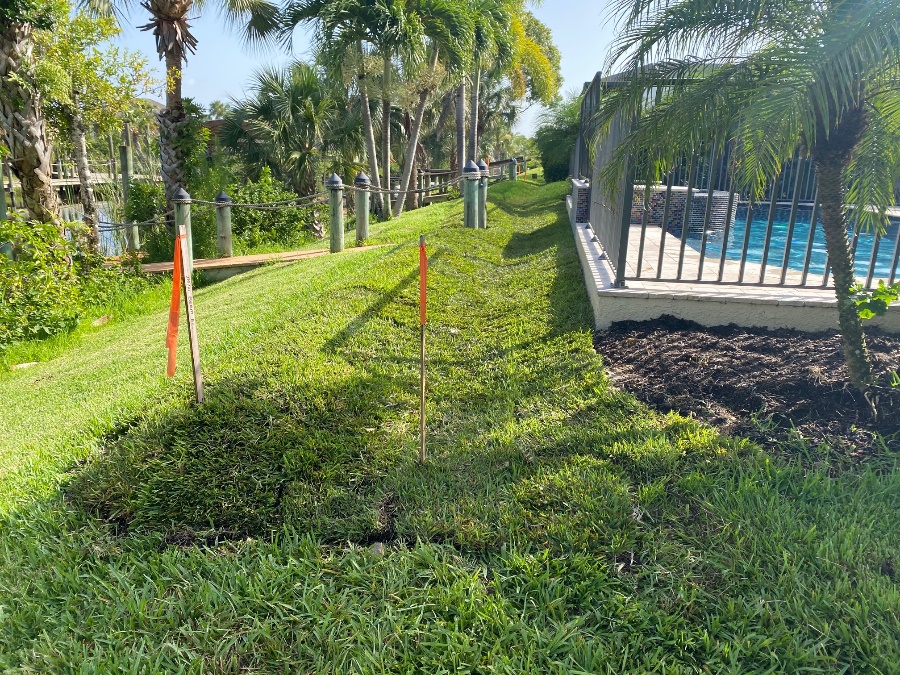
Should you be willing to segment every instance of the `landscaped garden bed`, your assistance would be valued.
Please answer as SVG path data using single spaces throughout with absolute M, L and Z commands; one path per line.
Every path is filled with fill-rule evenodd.
M 900 337 L 870 331 L 867 342 L 881 387 L 878 392 L 877 418 L 863 394 L 848 384 L 838 333 L 809 334 L 790 330 L 771 331 L 734 326 L 708 327 L 671 317 L 644 322 L 620 322 L 594 336 L 596 349 L 605 357 L 610 374 L 619 385 L 656 409 L 695 416 L 730 434 L 746 436 L 766 445 L 793 448 L 815 448 L 823 444 L 860 456 L 900 444 L 900 392 L 890 387 L 890 373 L 900 370 Z

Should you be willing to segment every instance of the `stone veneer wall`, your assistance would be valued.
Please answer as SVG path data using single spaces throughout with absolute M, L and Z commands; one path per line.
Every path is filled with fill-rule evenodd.
M 671 191 L 669 215 L 667 222 L 663 224 L 667 186 L 655 185 L 650 188 L 648 225 L 663 227 L 680 234 L 684 220 L 685 205 L 687 200 L 687 188 L 683 186 L 673 186 Z M 724 229 L 728 218 L 733 226 L 737 208 L 737 199 L 734 200 L 730 214 L 726 215 L 729 193 L 724 191 L 712 191 L 713 204 L 709 230 L 715 231 Z M 692 204 L 689 221 L 689 233 L 702 233 L 709 193 L 701 191 L 693 191 L 691 197 Z M 642 222 L 645 185 L 635 185 L 632 202 L 631 225 L 640 225 Z
M 576 223 L 588 223 L 590 211 L 590 182 L 577 179 L 573 179 L 573 198 Z

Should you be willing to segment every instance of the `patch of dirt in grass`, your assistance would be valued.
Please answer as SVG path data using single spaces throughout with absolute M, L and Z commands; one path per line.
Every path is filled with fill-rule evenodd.
M 730 326 L 709 328 L 671 316 L 647 322 L 620 322 L 594 336 L 595 349 L 604 356 L 612 380 L 643 401 L 664 412 L 672 410 L 704 420 L 729 434 L 746 436 L 768 446 L 782 448 L 801 437 L 810 448 L 823 443 L 852 455 L 862 456 L 881 448 L 879 435 L 893 448 L 900 446 L 900 391 L 889 386 L 891 372 L 900 371 L 900 338 L 869 330 L 867 341 L 875 371 L 879 378 L 879 418 L 875 420 L 863 395 L 848 384 L 838 333 L 811 334 L 788 330 L 771 331 Z

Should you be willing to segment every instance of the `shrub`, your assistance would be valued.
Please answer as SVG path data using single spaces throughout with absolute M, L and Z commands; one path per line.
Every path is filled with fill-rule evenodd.
M 10 220 L 0 222 L 0 244 L 11 243 L 12 255 L 0 255 L 0 350 L 12 342 L 46 338 L 73 329 L 86 310 L 93 307 L 105 306 L 126 295 L 134 295 L 146 289 L 149 283 L 145 278 L 131 273 L 123 267 L 103 267 L 101 259 L 73 243 L 85 239 L 74 234 L 72 241 L 61 235 L 56 225 L 27 222 L 17 215 Z
M 0 347 L 15 341 L 46 337 L 69 330 L 76 324 L 80 309 L 80 298 L 77 279 L 71 262 L 76 250 L 59 232 L 56 226 L 51 224 L 27 223 L 17 215 L 9 220 L 0 222 L 0 243 L 9 242 L 12 246 L 12 257 L 0 254 Z
M 146 222 L 165 212 L 165 192 L 162 184 L 151 180 L 135 180 L 130 184 L 129 196 L 124 209 L 125 217 L 128 222 Z M 148 260 L 153 261 L 171 260 L 173 253 L 174 240 L 172 235 L 164 224 L 160 223 L 152 226 L 139 228 L 142 241 L 142 246 L 146 252 Z
M 247 247 L 251 247 L 267 243 L 275 243 L 289 245 L 311 240 L 317 223 L 321 226 L 327 219 L 324 205 L 319 204 L 306 207 L 274 210 L 259 210 L 236 208 L 232 210 L 232 230 L 235 241 Z M 298 195 L 273 178 L 269 168 L 263 168 L 258 181 L 249 181 L 232 185 L 228 193 L 234 203 L 267 203 L 295 199 Z
M 540 124 L 535 138 L 544 170 L 544 177 L 547 182 L 564 180 L 569 174 L 570 157 L 576 141 L 580 126 L 580 112 L 581 100 L 579 96 L 571 95 L 564 100 L 554 104 L 540 117 Z

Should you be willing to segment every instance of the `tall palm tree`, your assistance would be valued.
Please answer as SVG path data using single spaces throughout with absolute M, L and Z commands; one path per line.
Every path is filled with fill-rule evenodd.
M 10 164 L 21 185 L 24 204 L 28 218 L 44 222 L 59 222 L 59 200 L 51 185 L 51 149 L 47 139 L 45 122 L 41 108 L 41 97 L 35 81 L 35 64 L 33 54 L 35 28 L 49 28 L 53 22 L 53 15 L 35 2 L 6 2 L 0 5 L 0 121 L 10 153 Z
M 514 20 L 513 11 L 521 3 L 514 0 L 471 0 L 471 14 L 474 20 L 474 55 L 471 81 L 468 148 L 468 157 L 459 160 L 463 167 L 468 159 L 478 160 L 479 143 L 478 134 L 478 122 L 479 100 L 484 65 L 492 63 L 499 70 L 505 70 L 513 59 L 514 47 L 509 29 Z
M 376 55 L 382 59 L 382 157 L 384 164 L 385 187 L 389 187 L 390 163 L 390 80 L 395 55 L 406 52 L 410 43 L 414 42 L 407 24 L 402 0 L 288 0 L 279 18 L 280 30 L 283 38 L 289 40 L 295 27 L 302 24 L 315 23 L 318 52 L 324 63 L 341 67 L 348 63 L 355 68 L 370 176 L 375 192 L 376 205 L 381 214 L 391 215 L 382 201 L 381 184 L 373 120 L 369 103 L 370 89 L 367 62 L 370 56 Z
M 659 157 L 663 169 L 671 167 L 699 143 L 723 145 L 731 140 L 736 177 L 753 198 L 761 196 L 765 183 L 801 147 L 815 164 L 828 257 L 833 273 L 844 355 L 852 385 L 864 390 L 873 380 L 862 327 L 853 294 L 855 284 L 852 253 L 848 241 L 848 205 L 855 205 L 854 216 L 865 226 L 882 227 L 900 165 L 900 6 L 896 0 L 736 0 L 726 3 L 703 0 L 619 0 L 614 7 L 623 29 L 610 57 L 610 64 L 623 64 L 625 86 L 612 88 L 601 102 L 596 121 L 604 128 L 617 114 L 638 120 L 636 130 L 617 148 L 605 182 L 624 165 L 625 157 Z M 654 100 L 659 90 L 663 100 L 649 108 L 645 102 Z
M 430 96 L 438 84 L 438 64 L 440 60 L 448 71 L 460 71 L 466 62 L 471 46 L 473 27 L 471 16 L 462 0 L 411 0 L 406 8 L 411 18 L 422 25 L 422 46 L 427 55 L 427 67 L 421 77 L 417 103 L 412 120 L 400 183 L 401 198 L 396 201 L 393 211 L 395 217 L 401 215 L 404 205 L 403 195 L 409 190 L 426 106 Z M 414 72 L 407 75 L 414 77 Z
M 166 64 L 166 105 L 157 116 L 160 132 L 161 171 L 167 198 L 170 203 L 179 187 L 183 187 L 185 182 L 185 161 L 184 150 L 188 145 L 183 138 L 187 125 L 182 90 L 182 71 L 188 55 L 195 53 L 198 43 L 190 28 L 190 15 L 193 10 L 200 10 L 209 5 L 210 0 L 143 0 L 140 5 L 150 13 L 150 21 L 140 29 L 153 32 L 159 57 Z M 248 42 L 266 40 L 277 32 L 278 5 L 271 0 L 220 0 L 217 4 L 224 17 L 239 30 Z M 133 5 L 134 0 L 80 0 L 80 5 L 99 15 L 118 16 Z

